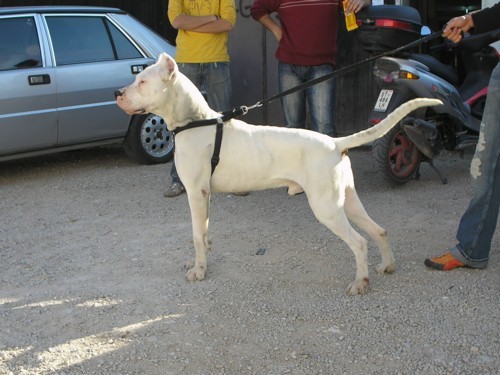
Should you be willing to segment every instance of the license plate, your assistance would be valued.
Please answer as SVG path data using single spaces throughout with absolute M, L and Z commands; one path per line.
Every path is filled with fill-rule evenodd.
M 392 96 L 393 94 L 393 90 L 383 89 L 382 89 L 379 95 L 375 105 L 374 110 L 378 112 L 386 112 Z

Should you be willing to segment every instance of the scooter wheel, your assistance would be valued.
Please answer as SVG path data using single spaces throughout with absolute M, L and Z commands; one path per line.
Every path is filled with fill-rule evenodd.
M 398 184 L 404 184 L 414 177 L 418 170 L 422 159 L 422 154 L 411 140 L 407 136 L 402 127 L 401 122 L 382 137 L 373 142 L 372 148 L 372 152 L 375 162 L 377 170 L 386 181 Z

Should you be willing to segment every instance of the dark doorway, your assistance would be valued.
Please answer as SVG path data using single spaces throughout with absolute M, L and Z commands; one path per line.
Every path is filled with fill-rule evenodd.
M 464 0 L 460 1 L 452 0 L 410 0 L 410 5 L 420 11 L 423 24 L 429 26 L 433 32 L 443 29 L 445 25 L 451 18 L 463 15 L 481 9 L 481 0 Z M 464 71 L 461 56 L 457 49 L 451 47 L 443 48 L 443 41 L 438 39 L 427 46 L 426 50 L 444 63 L 452 66 L 457 70 L 460 81 L 464 78 Z
M 418 9 L 421 15 L 423 23 L 429 26 L 434 31 L 440 30 L 450 18 L 457 16 L 463 15 L 467 13 L 481 9 L 481 0 L 464 0 L 460 1 L 452 0 L 410 0 L 410 5 L 415 8 Z

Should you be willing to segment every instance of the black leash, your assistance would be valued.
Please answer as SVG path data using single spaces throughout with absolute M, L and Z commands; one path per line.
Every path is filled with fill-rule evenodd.
M 442 35 L 442 30 L 428 35 L 422 38 L 392 50 L 376 55 L 342 68 L 340 68 L 328 74 L 308 81 L 300 85 L 275 95 L 269 98 L 260 101 L 250 108 L 259 107 L 264 104 L 268 104 L 277 99 L 282 97 L 304 89 L 313 85 L 323 82 L 336 76 L 356 69 L 361 66 L 372 62 L 382 57 L 388 56 L 419 45 L 434 39 Z
M 376 55 L 342 68 L 340 68 L 326 75 L 307 81 L 300 85 L 275 95 L 269 98 L 264 99 L 249 107 L 245 106 L 241 106 L 221 113 L 221 116 L 216 118 L 193 121 L 182 127 L 174 129 L 172 132 L 174 136 L 182 131 L 199 127 L 211 125 L 217 125 L 214 149 L 213 155 L 211 161 L 211 173 L 213 173 L 220 160 L 220 153 L 223 131 L 223 123 L 229 120 L 245 114 L 251 109 L 259 107 L 265 104 L 268 104 L 277 99 L 282 97 L 305 89 L 306 88 L 325 81 L 339 75 L 356 69 L 360 66 L 367 64 L 378 59 L 416 46 L 420 44 L 437 38 L 442 35 L 442 30 L 426 36 L 418 40 L 397 48 L 393 50 Z

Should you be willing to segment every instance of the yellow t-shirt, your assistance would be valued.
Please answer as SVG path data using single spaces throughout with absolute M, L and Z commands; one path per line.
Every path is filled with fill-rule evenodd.
M 199 63 L 222 62 L 229 62 L 229 55 L 227 50 L 228 32 L 215 34 L 194 32 L 179 29 L 178 35 L 176 41 L 176 61 L 182 63 Z M 234 0 L 170 0 L 168 8 L 168 17 L 171 22 L 176 19 L 179 15 L 184 14 L 192 16 L 197 16 L 216 15 L 228 21 L 234 26 L 236 21 L 236 13 Z

